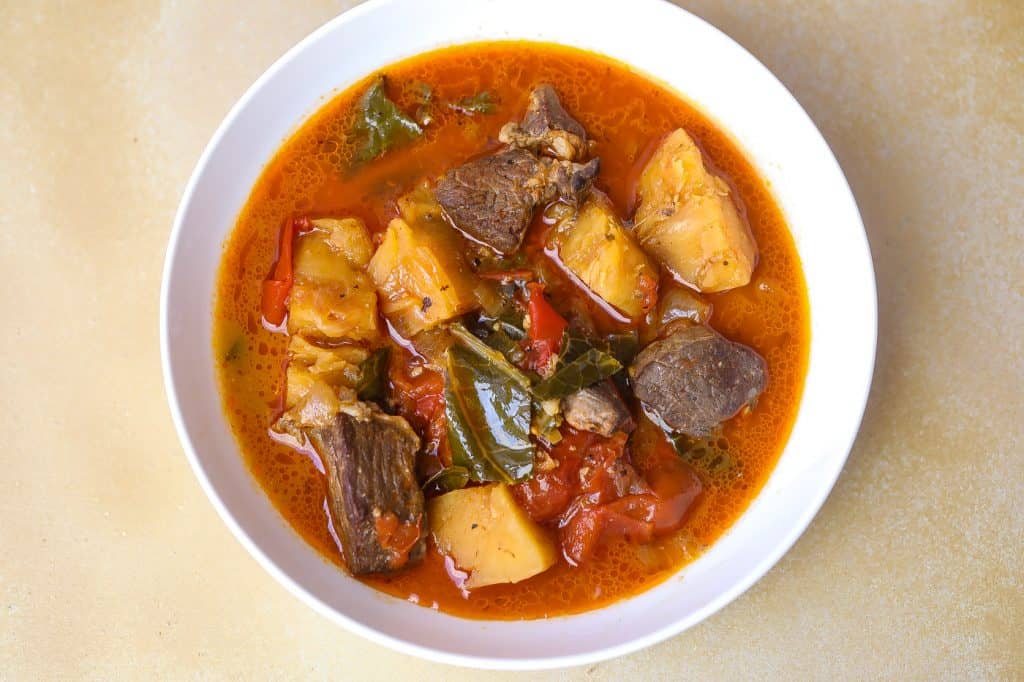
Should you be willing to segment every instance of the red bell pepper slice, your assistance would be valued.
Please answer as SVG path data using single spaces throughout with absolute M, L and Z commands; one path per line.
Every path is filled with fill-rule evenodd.
M 270 326 L 278 327 L 283 323 L 287 314 L 287 301 L 293 282 L 293 244 L 295 235 L 309 229 L 308 220 L 292 218 L 288 220 L 282 228 L 279 242 L 278 257 L 267 279 L 263 282 L 261 306 L 262 315 Z
M 566 321 L 550 304 L 544 296 L 544 284 L 532 282 L 527 285 L 528 298 L 527 309 L 530 324 L 527 333 L 526 351 L 528 368 L 538 372 L 550 366 L 552 358 L 557 356 L 560 351 L 563 335 L 568 325 Z

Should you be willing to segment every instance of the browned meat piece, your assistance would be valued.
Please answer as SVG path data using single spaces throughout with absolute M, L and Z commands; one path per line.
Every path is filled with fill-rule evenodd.
M 512 123 L 506 124 L 499 133 L 499 140 L 514 147 L 527 149 L 559 159 L 571 161 L 584 159 L 588 154 L 589 148 L 586 133 L 582 125 L 568 114 L 562 106 L 553 87 L 546 84 L 538 85 L 531 93 L 529 104 L 521 124 Z
M 566 161 L 554 161 L 547 159 L 541 159 L 542 163 L 548 170 L 548 180 L 553 189 L 555 195 L 570 203 L 577 204 L 590 188 L 592 182 L 600 170 L 600 159 L 594 158 L 584 164 L 574 163 Z
M 734 416 L 760 394 L 766 383 L 766 370 L 764 361 L 755 351 L 741 344 L 732 342 L 706 326 L 682 327 L 664 339 L 651 344 L 638 354 L 629 370 L 634 391 L 646 409 L 669 428 L 694 437 L 706 437 L 719 423 Z
M 349 570 L 355 575 L 393 571 L 420 560 L 425 552 L 425 539 L 428 526 L 424 510 L 424 498 L 415 476 L 415 457 L 420 440 L 404 418 L 387 415 L 365 404 L 357 404 L 359 408 L 340 412 L 326 425 L 307 430 L 310 441 L 323 460 L 328 480 L 328 502 L 332 520 Z
M 610 382 L 606 381 L 590 387 L 582 389 L 562 399 L 561 405 L 565 421 L 578 430 L 590 431 L 608 437 L 619 431 L 630 431 L 633 425 L 630 413 L 614 386 Z
M 584 165 L 563 161 L 542 160 L 522 149 L 511 149 L 493 155 L 476 159 L 451 170 L 442 177 L 435 192 L 437 199 L 450 221 L 471 239 L 484 244 L 502 254 L 510 254 L 516 251 L 531 220 L 535 206 L 559 196 L 568 201 L 575 201 L 586 192 L 599 169 L 599 161 L 595 159 Z
M 503 254 L 512 253 L 519 247 L 535 206 L 542 201 L 549 192 L 545 169 L 535 156 L 523 150 L 510 150 L 469 162 L 446 173 L 439 183 L 435 193 L 438 201 L 453 224 L 470 238 L 483 243 Z

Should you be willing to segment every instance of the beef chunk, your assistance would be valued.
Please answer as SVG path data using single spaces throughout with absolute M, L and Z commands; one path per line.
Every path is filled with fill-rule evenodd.
M 568 114 L 562 106 L 553 87 L 542 83 L 531 92 L 528 107 L 521 124 L 512 123 L 506 124 L 499 133 L 499 140 L 512 146 L 527 149 L 559 159 L 571 161 L 584 159 L 588 154 L 589 148 L 586 133 L 582 125 Z
M 512 253 L 519 247 L 535 206 L 543 200 L 548 191 L 544 167 L 534 155 L 522 150 L 510 150 L 469 162 L 446 173 L 439 183 L 436 192 L 436 198 L 453 224 L 470 238 L 483 243 L 503 254 Z
M 565 421 L 575 429 L 589 431 L 608 437 L 618 431 L 628 431 L 633 424 L 630 413 L 613 385 L 606 381 L 590 387 L 582 389 L 562 399 L 561 404 Z
M 600 169 L 600 159 L 594 158 L 584 164 L 561 161 L 551 161 L 542 158 L 542 162 L 548 170 L 547 179 L 553 189 L 555 195 L 570 203 L 578 205 L 583 197 L 588 191 L 593 181 Z
M 586 192 L 599 169 L 598 159 L 584 165 L 538 158 L 522 148 L 509 150 L 474 160 L 451 170 L 442 177 L 436 189 L 436 197 L 450 221 L 471 239 L 487 245 L 501 254 L 510 254 L 516 251 L 531 220 L 536 206 L 559 196 L 568 201 L 575 201 Z
M 732 342 L 706 326 L 687 326 L 676 331 L 666 338 L 651 344 L 638 354 L 629 370 L 634 391 L 646 409 L 670 429 L 698 438 L 707 436 L 719 423 L 734 416 L 760 394 L 766 384 L 766 370 L 764 361 L 755 351 L 741 344 Z
M 424 497 L 415 477 L 415 457 L 420 440 L 404 418 L 386 415 L 375 408 L 358 404 L 369 409 L 349 410 L 338 413 L 330 423 L 307 431 L 310 441 L 323 459 L 328 481 L 328 503 L 332 520 L 349 570 L 355 575 L 393 571 L 420 560 L 424 554 L 427 524 L 424 511 Z

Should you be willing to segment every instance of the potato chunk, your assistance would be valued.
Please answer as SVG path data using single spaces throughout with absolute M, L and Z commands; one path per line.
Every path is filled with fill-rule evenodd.
M 331 218 L 322 218 L 310 221 L 315 227 L 327 233 L 327 242 L 348 259 L 353 266 L 364 269 L 373 254 L 373 246 L 368 232 L 362 221 L 356 218 L 335 219 Z
M 463 256 L 465 246 L 452 228 L 442 221 L 440 209 L 434 204 L 405 198 L 399 202 L 403 215 L 391 221 L 377 250 L 369 262 L 368 271 L 381 295 L 381 310 L 400 333 L 409 337 L 466 312 L 478 306 L 480 282 L 471 271 Z
M 703 292 L 723 291 L 748 284 L 757 261 L 757 248 L 749 229 L 738 213 L 727 184 L 719 177 L 706 170 L 700 150 L 683 129 L 676 129 L 662 142 L 644 169 L 639 182 L 640 202 L 635 215 L 635 233 L 642 246 L 684 283 Z
M 301 334 L 313 339 L 329 341 L 346 340 L 374 343 L 380 339 L 380 332 L 377 314 L 377 296 L 371 279 L 364 271 L 372 247 L 365 226 L 357 219 L 312 221 L 316 229 L 299 237 L 294 258 L 294 282 L 290 297 L 288 329 L 291 334 Z
M 369 351 L 357 345 L 343 345 L 335 347 L 322 347 L 312 344 L 300 336 L 292 336 L 289 341 L 288 354 L 289 360 L 286 372 L 286 408 L 291 409 L 311 391 L 316 383 L 323 383 L 335 390 L 348 395 L 354 391 L 362 376 L 361 365 L 369 356 Z
M 618 219 L 609 200 L 603 194 L 593 191 L 576 214 L 566 219 L 556 230 L 553 237 L 561 261 L 583 284 L 599 297 L 630 317 L 638 317 L 651 306 L 656 288 L 658 276 L 655 266 Z
M 428 502 L 428 512 L 435 541 L 442 553 L 452 557 L 459 568 L 470 573 L 466 586 L 472 588 L 501 583 L 515 583 L 547 570 L 557 559 L 554 545 L 541 528 L 533 522 L 517 504 L 508 488 L 503 483 L 457 490 L 440 496 Z

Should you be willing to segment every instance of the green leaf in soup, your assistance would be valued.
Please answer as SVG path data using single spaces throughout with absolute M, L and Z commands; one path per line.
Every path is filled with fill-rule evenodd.
M 452 345 L 462 345 L 468 350 L 490 361 L 498 372 L 503 374 L 505 378 L 528 390 L 531 383 L 524 373 L 510 363 L 498 352 L 490 347 L 477 337 L 471 333 L 460 323 L 448 324 L 448 330 L 453 340 Z
M 470 479 L 469 472 L 465 467 L 457 466 L 450 466 L 442 469 L 431 476 L 425 481 L 422 487 L 425 490 L 435 490 L 440 493 L 444 493 L 463 488 L 467 485 Z
M 222 363 L 235 363 L 240 361 L 245 357 L 248 343 L 246 332 L 242 326 L 233 320 L 225 320 L 222 325 L 218 325 L 215 329 L 213 348 L 215 354 Z
M 568 330 L 564 334 L 558 361 L 559 366 L 568 364 L 594 348 L 594 344 L 584 336 L 578 332 L 573 330 Z
M 358 103 L 358 114 L 352 130 L 356 138 L 362 142 L 355 155 L 355 163 L 360 164 L 377 158 L 393 147 L 408 143 L 422 135 L 423 131 L 418 123 L 398 109 L 397 105 L 385 95 L 385 76 L 378 76 L 363 94 Z
M 503 333 L 511 339 L 517 341 L 521 341 L 526 338 L 527 334 L 523 327 L 523 313 L 517 310 L 506 308 L 498 317 L 493 320 L 492 328 Z
M 632 361 L 639 351 L 639 334 L 635 331 L 612 334 L 607 337 L 607 351 L 623 365 L 628 365 Z
M 472 326 L 473 333 L 491 348 L 501 353 L 511 364 L 518 364 L 523 358 L 525 354 L 520 343 L 527 336 L 522 327 L 523 313 L 511 302 L 495 315 L 481 314 Z
M 572 361 L 556 369 L 552 376 L 544 380 L 534 387 L 534 395 L 541 400 L 564 397 L 612 376 L 622 369 L 622 364 L 612 356 L 595 348 L 592 348 Z
M 245 337 L 240 335 L 232 343 L 224 355 L 225 362 L 235 362 L 241 358 L 245 350 Z
M 496 109 L 496 104 L 494 99 L 489 91 L 483 91 L 478 94 L 464 97 L 454 102 L 450 102 L 449 105 L 454 110 L 467 115 L 482 114 L 492 114 Z
M 538 401 L 564 397 L 580 389 L 585 388 L 617 373 L 623 368 L 623 364 L 609 353 L 597 348 L 585 337 L 574 331 L 567 331 L 563 338 L 561 351 L 554 373 L 534 386 L 533 392 Z
M 560 427 L 563 422 L 563 418 L 560 407 L 560 402 L 557 398 L 547 401 L 540 401 L 534 400 L 533 409 L 533 415 L 530 432 L 550 445 L 556 445 L 562 438 Z
M 484 341 L 490 347 L 499 352 L 511 363 L 519 363 L 525 357 L 525 353 L 522 348 L 518 340 L 514 338 L 504 328 L 500 327 L 490 332 Z
M 360 364 L 361 377 L 356 389 L 359 400 L 383 401 L 386 396 L 388 363 L 390 356 L 390 350 L 387 346 L 376 351 Z
M 618 360 L 624 367 L 630 364 L 640 350 L 640 340 L 638 332 L 631 331 L 608 335 L 605 339 L 605 350 Z M 611 377 L 623 395 L 629 395 L 631 391 L 626 373 L 621 371 Z
M 533 468 L 534 448 L 530 438 L 532 403 L 528 379 L 499 353 L 486 345 L 459 325 L 453 325 L 451 329 L 457 341 L 447 350 L 445 395 L 448 438 L 454 466 L 464 467 L 473 481 L 494 481 L 510 483 L 530 477 Z

